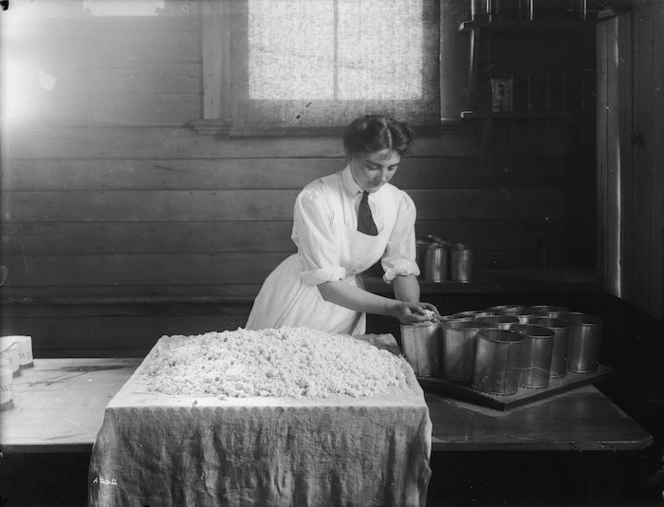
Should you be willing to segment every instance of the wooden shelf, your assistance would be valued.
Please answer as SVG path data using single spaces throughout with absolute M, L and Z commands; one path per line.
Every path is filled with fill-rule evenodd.
M 544 32 L 560 32 L 573 31 L 577 32 L 590 31 L 595 30 L 596 20 L 537 20 L 529 21 L 507 20 L 498 20 L 490 22 L 477 20 L 471 21 L 465 21 L 460 24 L 459 30 L 463 32 L 469 32 L 476 29 L 487 29 L 500 31 L 529 32 L 539 33 Z
M 506 112 L 489 112 L 467 111 L 461 111 L 461 119 L 563 119 L 574 118 L 576 114 L 569 111 L 534 111 L 530 112 L 526 111 Z

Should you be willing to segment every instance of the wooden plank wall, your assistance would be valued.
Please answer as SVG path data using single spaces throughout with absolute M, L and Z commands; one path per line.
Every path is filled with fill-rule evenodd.
M 628 197 L 632 218 L 632 242 L 630 246 L 632 265 L 632 275 L 627 282 L 632 303 L 658 318 L 664 319 L 664 148 L 662 141 L 664 137 L 664 43 L 662 34 L 664 30 L 664 3 L 639 1 L 633 15 L 633 42 L 634 46 L 633 61 L 633 128 L 638 137 L 633 151 L 632 194 Z
M 620 138 L 631 134 L 630 125 L 620 123 L 620 114 L 623 109 L 631 109 L 631 100 L 626 94 L 620 95 L 619 76 L 619 61 L 631 62 L 631 45 L 627 55 L 618 53 L 623 48 L 614 42 L 625 36 L 619 29 L 629 30 L 631 15 L 626 13 L 621 21 L 618 16 L 597 26 L 597 99 L 598 103 L 597 128 L 597 157 L 598 169 L 597 173 L 598 201 L 598 273 L 601 286 L 612 295 L 620 296 L 621 264 L 621 230 L 620 187 L 621 171 L 628 171 L 627 166 L 631 165 L 631 152 L 621 150 Z
M 193 333 L 243 326 L 249 306 L 266 275 L 295 248 L 290 239 L 293 203 L 299 189 L 312 180 L 345 166 L 340 140 L 333 138 L 231 138 L 196 134 L 186 123 L 202 116 L 201 7 L 199 1 L 167 1 L 157 16 L 91 16 L 75 1 L 51 12 L 26 9 L 22 21 L 11 20 L 17 30 L 3 30 L 8 47 L 21 48 L 29 69 L 56 78 L 55 85 L 26 80 L 25 93 L 31 104 L 2 131 L 2 263 L 9 268 L 9 277 L 2 289 L 2 333 L 31 334 L 37 357 L 80 356 L 142 356 L 162 334 Z M 591 175 L 594 168 L 578 162 L 562 142 L 551 144 L 554 148 L 526 154 L 503 153 L 480 166 L 480 131 L 473 122 L 447 129 L 439 136 L 419 139 L 414 155 L 403 164 L 395 183 L 408 191 L 418 206 L 417 234 L 435 233 L 474 245 L 478 268 L 536 267 L 538 240 L 546 241 L 550 267 L 592 267 L 592 238 L 582 231 L 592 230 L 592 199 L 588 199 L 588 178 L 577 178 L 580 171 Z
M 598 29 L 598 63 L 601 71 L 599 75 L 598 156 L 600 202 L 605 203 L 600 209 L 602 256 L 604 286 L 607 292 L 624 298 L 657 318 L 664 319 L 664 147 L 661 142 L 664 119 L 664 3 L 643 1 L 635 3 L 635 11 L 601 24 Z

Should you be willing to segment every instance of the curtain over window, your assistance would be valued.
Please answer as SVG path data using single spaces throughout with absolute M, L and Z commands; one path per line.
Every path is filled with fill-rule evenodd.
M 233 127 L 341 127 L 358 115 L 372 113 L 385 113 L 416 125 L 438 125 L 440 116 L 439 66 L 440 18 L 438 0 L 242 0 L 231 2 L 230 32 L 231 46 L 231 95 Z

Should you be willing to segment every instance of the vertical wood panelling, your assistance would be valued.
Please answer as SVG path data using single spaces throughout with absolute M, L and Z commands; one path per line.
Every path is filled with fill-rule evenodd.
M 608 51 L 607 69 L 607 106 L 606 113 L 608 117 L 607 128 L 608 149 L 607 154 L 607 195 L 612 196 L 607 202 L 608 221 L 607 226 L 607 240 L 609 255 L 607 261 L 607 272 L 609 283 L 609 293 L 619 296 L 620 284 L 620 274 L 619 270 L 620 256 L 620 214 L 618 197 L 619 189 L 620 166 L 619 135 L 618 66 L 619 55 L 617 42 L 618 38 L 618 19 L 614 18 L 607 23 L 607 42 L 611 41 Z
M 610 198 L 608 194 L 609 188 L 608 182 L 609 172 L 608 147 L 609 143 L 608 134 L 609 110 L 608 95 L 608 61 L 611 56 L 608 40 L 610 31 L 608 23 L 603 23 L 597 26 L 596 36 L 597 58 L 597 163 L 597 242 L 598 246 L 597 259 L 597 267 L 600 286 L 606 289 L 610 283 L 609 258 L 609 223 L 608 202 Z
M 664 124 L 664 35 L 664 4 L 660 2 L 636 2 L 632 13 L 606 23 L 607 37 L 605 50 L 598 49 L 598 57 L 607 64 L 607 94 L 606 113 L 601 100 L 597 126 L 602 130 L 602 117 L 606 116 L 607 138 L 600 143 L 598 154 L 607 153 L 608 187 L 605 192 L 608 199 L 608 209 L 600 210 L 610 229 L 612 217 L 616 211 L 620 213 L 620 244 L 609 243 L 604 252 L 604 258 L 611 258 L 615 251 L 620 253 L 622 285 L 620 295 L 655 317 L 664 318 L 664 198 Z M 621 172 L 616 179 L 611 176 L 612 167 Z M 615 191 L 610 187 L 614 180 L 616 184 Z
M 664 321 L 664 141 L 664 3 L 658 2 L 652 6 L 653 32 L 653 86 L 652 159 L 651 165 L 653 173 L 652 196 L 652 216 L 651 241 L 653 252 L 650 269 L 653 282 L 651 286 L 651 313 Z
M 619 135 L 620 191 L 619 195 L 621 220 L 620 225 L 621 242 L 620 247 L 620 261 L 621 279 L 620 296 L 628 301 L 632 301 L 633 251 L 633 232 L 632 228 L 633 218 L 633 146 L 631 140 L 633 129 L 633 99 L 632 95 L 633 79 L 632 71 L 633 49 L 632 14 L 628 13 L 619 17 L 618 38 L 617 42 L 619 59 L 618 78 Z
M 651 231 L 652 223 L 651 215 L 652 205 L 652 180 L 651 157 L 653 142 L 652 134 L 653 96 L 653 21 L 647 8 L 641 8 L 635 12 L 634 37 L 634 130 L 636 135 L 634 153 L 634 173 L 632 202 L 633 206 L 633 221 L 632 226 L 635 245 L 633 252 L 633 301 L 636 306 L 647 311 L 649 307 L 651 276 L 650 272 L 652 249 Z

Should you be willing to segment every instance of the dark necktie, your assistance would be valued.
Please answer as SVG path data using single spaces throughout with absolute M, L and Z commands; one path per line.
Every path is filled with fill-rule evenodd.
M 374 236 L 378 235 L 377 227 L 373 219 L 368 200 L 368 192 L 364 191 L 359 205 L 358 216 L 358 231 L 368 235 Z

